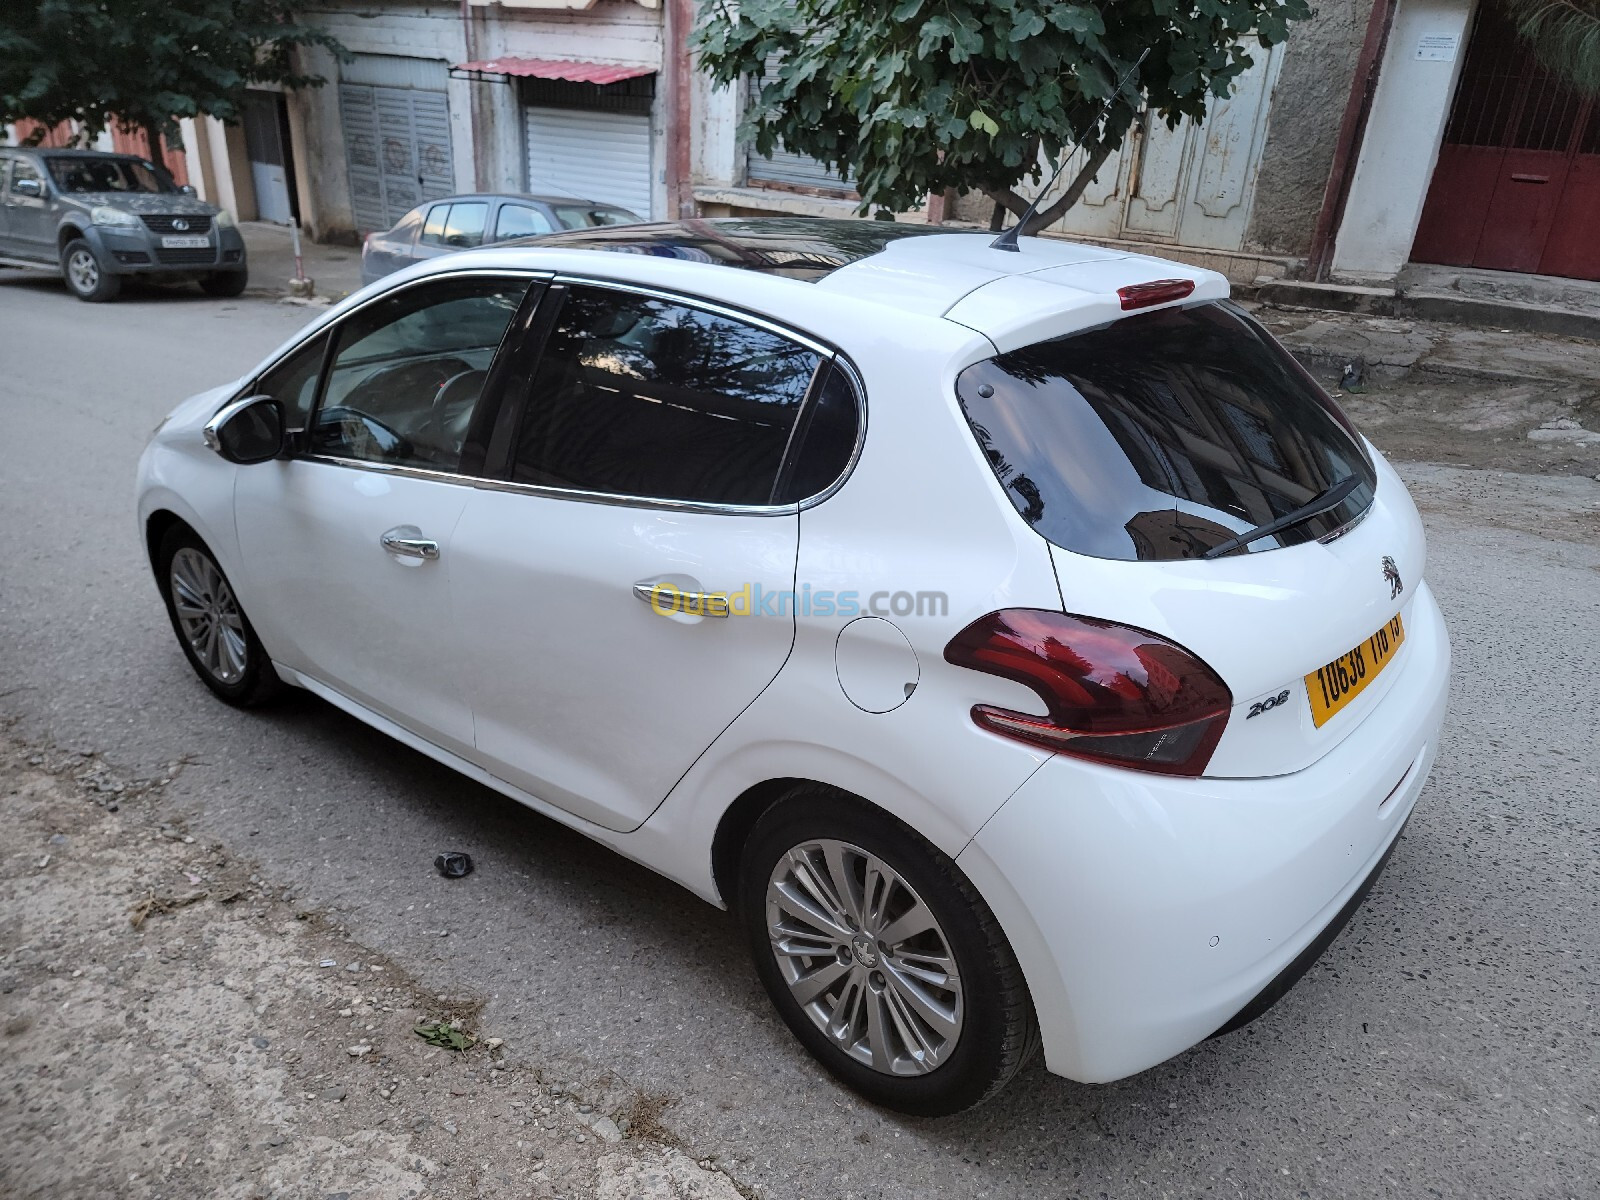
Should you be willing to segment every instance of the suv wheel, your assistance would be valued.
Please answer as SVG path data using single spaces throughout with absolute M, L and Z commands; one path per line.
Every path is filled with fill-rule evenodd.
M 745 845 L 738 899 L 759 974 L 781 1016 L 810 1053 L 835 1076 L 876 1103 L 910 1114 L 933 1116 L 957 1112 L 993 1096 L 1012 1078 L 1037 1047 L 1036 1021 L 1020 968 L 992 913 L 951 859 L 899 821 L 819 785 L 800 785 L 764 814 Z
M 248 274 L 246 270 L 215 272 L 202 276 L 199 281 L 201 289 L 209 296 L 223 298 L 237 297 L 245 291 L 248 280 Z
M 204 684 L 227 703 L 252 708 L 277 696 L 283 686 L 229 583 L 207 547 L 193 531 L 182 525 L 174 526 L 163 538 L 157 554 L 157 577 L 175 634 L 189 662 Z
M 88 302 L 104 302 L 115 298 L 121 290 L 121 278 L 104 270 L 92 247 L 83 239 L 76 239 L 67 244 L 61 254 L 61 266 L 63 277 L 70 291 L 81 300 Z

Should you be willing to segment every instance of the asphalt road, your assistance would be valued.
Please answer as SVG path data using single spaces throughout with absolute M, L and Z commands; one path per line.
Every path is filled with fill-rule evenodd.
M 1048 1076 L 1036 1062 L 998 1101 L 958 1119 L 911 1121 L 859 1104 L 814 1068 L 769 1010 L 730 919 L 648 873 L 303 696 L 262 716 L 221 706 L 192 677 L 167 628 L 133 522 L 133 467 L 146 436 L 177 398 L 243 372 L 307 318 L 308 311 L 251 298 L 226 303 L 186 294 L 136 294 L 112 306 L 83 306 L 53 281 L 0 271 L 0 529 L 0 712 L 24 739 L 98 751 L 133 775 L 191 756 L 169 797 L 196 830 L 223 841 L 440 990 L 489 996 L 485 1022 L 528 1058 L 615 1077 L 676 1098 L 663 1120 L 697 1157 L 713 1156 L 743 1188 L 763 1197 L 1264 1196 L 1593 1197 L 1600 1193 L 1600 1043 L 1595 1010 L 1600 942 L 1600 721 L 1600 546 L 1595 534 L 1600 482 L 1408 466 L 1430 528 L 1432 581 L 1451 624 L 1456 655 L 1453 707 L 1438 767 L 1390 868 L 1348 929 L 1286 999 L 1257 1024 L 1116 1085 L 1087 1087 Z M 472 852 L 479 870 L 465 882 L 440 880 L 430 861 L 443 848 Z

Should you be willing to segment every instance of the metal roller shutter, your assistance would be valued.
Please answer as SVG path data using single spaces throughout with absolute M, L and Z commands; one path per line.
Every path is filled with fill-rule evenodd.
M 649 116 L 601 111 L 530 106 L 525 109 L 529 192 L 564 195 L 619 205 L 647 218 L 652 214 L 651 136 Z
M 747 158 L 747 179 L 839 192 L 854 191 L 854 181 L 847 175 L 843 176 L 827 169 L 821 162 L 808 156 L 787 151 L 780 144 L 769 157 L 758 156 L 752 149 Z M 780 61 L 775 54 L 767 58 L 762 78 L 763 84 L 776 80 Z
M 418 203 L 452 194 L 455 190 L 447 98 L 444 91 L 412 86 L 386 86 L 345 82 L 338 89 L 353 211 L 357 228 L 366 231 L 388 229 Z M 388 79 L 401 83 L 431 80 L 443 74 L 444 65 L 426 60 L 390 59 L 386 56 L 358 56 L 357 63 L 344 69 L 345 78 Z

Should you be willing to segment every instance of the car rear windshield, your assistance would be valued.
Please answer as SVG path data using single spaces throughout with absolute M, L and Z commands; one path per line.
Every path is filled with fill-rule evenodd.
M 1353 474 L 1362 481 L 1337 507 L 1247 545 L 1253 553 L 1334 535 L 1366 511 L 1374 496 L 1375 471 L 1346 416 L 1267 331 L 1230 303 L 1209 303 L 1133 316 L 1087 332 L 1032 345 L 973 365 L 956 382 L 960 403 L 987 458 L 1018 512 L 1047 540 L 1077 553 L 1108 559 L 1166 561 L 1198 557 L 1231 538 L 1303 507 Z

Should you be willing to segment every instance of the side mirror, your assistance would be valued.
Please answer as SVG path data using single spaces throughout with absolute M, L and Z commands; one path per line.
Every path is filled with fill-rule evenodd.
M 218 412 L 204 428 L 204 437 L 208 446 L 229 462 L 245 465 L 268 461 L 279 456 L 285 448 L 286 441 L 284 416 L 281 404 L 273 397 L 257 395 L 245 398 L 228 405 Z
M 33 197 L 37 198 L 43 196 L 43 186 L 42 181 L 32 178 L 13 180 L 11 187 L 13 195 Z
M 193 197 L 197 195 L 197 190 L 193 185 L 185 184 L 179 187 L 180 193 L 186 196 Z

